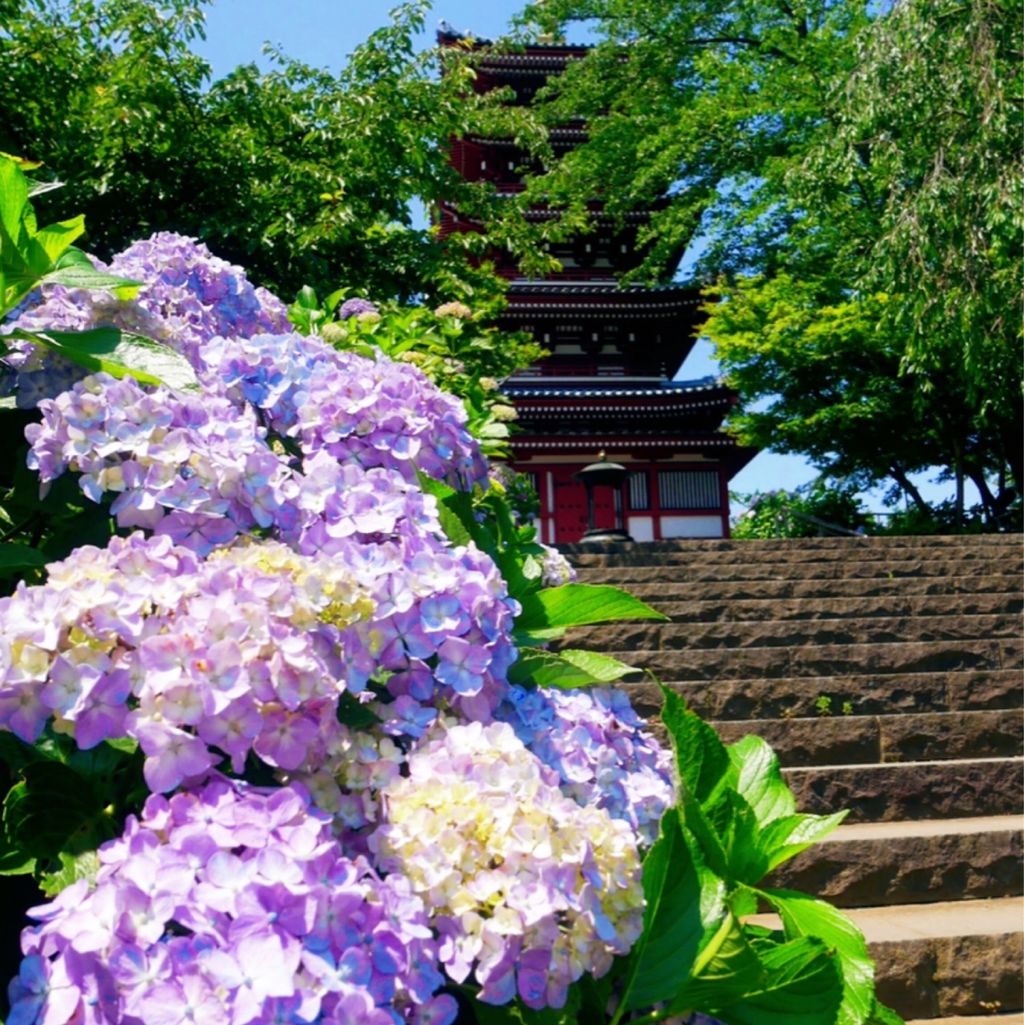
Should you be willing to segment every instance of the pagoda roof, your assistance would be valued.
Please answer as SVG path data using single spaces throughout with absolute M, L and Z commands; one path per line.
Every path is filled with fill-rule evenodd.
M 507 293 L 507 307 L 501 316 L 503 320 L 530 318 L 559 318 L 569 314 L 578 318 L 598 318 L 613 314 L 619 317 L 641 320 L 678 319 L 683 311 L 697 311 L 705 300 L 697 289 L 674 286 L 650 288 L 635 286 L 621 287 L 617 281 L 565 281 L 526 282 L 512 281 Z
M 511 397 L 517 399 L 571 398 L 576 399 L 645 399 L 650 398 L 665 399 L 683 396 L 706 395 L 717 392 L 731 402 L 732 393 L 722 377 L 709 376 L 691 381 L 667 381 L 655 386 L 646 385 L 630 386 L 618 381 L 590 384 L 569 383 L 554 385 L 537 385 L 533 383 L 534 379 L 509 379 L 502 385 L 502 390 Z M 689 409 L 696 404 L 692 400 L 685 402 Z

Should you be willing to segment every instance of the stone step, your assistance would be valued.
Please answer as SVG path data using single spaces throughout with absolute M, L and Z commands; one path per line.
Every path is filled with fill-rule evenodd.
M 748 734 L 760 736 L 772 746 L 784 766 L 894 763 L 992 757 L 1011 757 L 1024 754 L 1024 720 L 1018 710 L 996 710 L 874 715 L 843 715 L 837 706 L 835 715 L 801 718 L 711 722 L 724 742 L 731 743 Z
M 799 810 L 819 814 L 828 814 L 844 809 L 848 810 L 847 823 L 954 818 L 997 815 L 1019 815 L 1024 809 L 1021 781 L 1024 757 L 959 759 L 866 765 L 852 764 L 784 768 L 782 773 L 793 790 Z
M 1024 602 L 1018 590 L 1001 593 L 907 595 L 902 593 L 832 598 L 794 598 L 660 600 L 655 596 L 649 602 L 676 623 L 780 621 L 802 622 L 836 618 L 896 618 L 910 616 L 964 616 L 1020 614 L 1024 609 Z
M 904 1025 L 1024 1025 L 1024 1011 L 1007 1014 L 993 1014 L 947 1017 L 909 1020 Z
M 682 557 L 677 562 L 653 557 L 646 562 L 634 565 L 582 566 L 578 568 L 579 582 L 609 582 L 617 584 L 676 581 L 689 584 L 708 581 L 799 580 L 874 579 L 902 579 L 908 577 L 941 578 L 971 575 L 1019 574 L 1024 567 L 1021 557 L 987 557 L 968 560 L 955 558 L 952 553 L 947 557 L 919 557 L 900 561 L 847 559 L 809 562 L 739 560 L 734 562 L 695 561 Z
M 1018 896 L 1024 892 L 1024 874 L 1021 867 L 1023 818 L 1017 815 L 949 819 L 868 823 L 839 826 L 828 838 L 775 870 L 768 885 L 806 891 L 841 907 L 887 905 Z
M 816 716 L 818 699 L 824 696 L 830 698 L 832 715 L 841 715 L 844 702 L 850 702 L 856 715 L 983 709 L 1020 709 L 1024 704 L 1021 671 L 1013 670 L 907 673 L 769 678 L 720 678 L 709 681 L 678 681 L 666 683 L 704 718 L 718 720 L 753 720 Z M 628 685 L 633 703 L 639 712 L 649 718 L 658 716 L 662 703 L 658 686 L 646 680 Z M 631 664 L 642 664 L 633 652 Z
M 973 670 L 1020 670 L 1024 664 L 1024 643 L 1017 637 L 986 640 L 960 640 L 867 644 L 807 644 L 798 646 L 703 649 L 657 650 L 634 648 L 618 649 L 600 645 L 601 650 L 631 665 L 651 671 L 662 680 L 714 680 L 735 678 L 772 678 L 864 675 L 868 676 Z
M 853 909 L 846 912 L 867 938 L 876 966 L 876 989 L 879 1000 L 905 1017 L 931 1019 L 944 1016 L 977 1014 L 986 1010 L 1019 1010 L 1022 1006 L 1020 971 L 1023 951 L 1021 927 L 1024 904 L 1018 897 Z M 779 925 L 775 915 L 759 915 L 750 920 L 770 928 Z
M 735 580 L 715 578 L 695 583 L 684 575 L 660 576 L 654 572 L 642 580 L 626 581 L 610 573 L 588 575 L 584 582 L 607 583 L 626 588 L 637 597 L 647 601 L 682 601 L 696 599 L 715 601 L 802 599 L 823 599 L 857 597 L 1003 593 L 1020 590 L 1020 573 L 1006 571 L 1002 567 L 999 572 L 977 575 L 969 573 L 956 577 L 837 578 L 816 580 L 780 579 Z
M 564 647 L 595 649 L 729 649 L 815 645 L 849 645 L 1007 638 L 1018 638 L 1021 634 L 1020 615 L 1000 615 L 950 615 L 815 619 L 800 622 L 764 620 L 711 623 L 664 623 L 644 621 L 606 623 L 571 631 L 560 645 Z
M 996 534 L 884 534 L 876 536 L 838 537 L 780 537 L 762 538 L 674 537 L 659 541 L 580 541 L 559 546 L 567 553 L 629 551 L 642 547 L 657 551 L 671 551 L 680 549 L 709 550 L 775 548 L 802 551 L 814 548 L 846 548 L 870 545 L 879 548 L 924 548 L 927 552 L 940 548 L 980 548 L 1010 544 L 1024 546 L 1024 537 L 1019 533 Z
M 922 557 L 990 558 L 994 555 L 1024 555 L 1024 542 L 1019 534 L 1011 535 L 992 535 L 970 539 L 949 537 L 943 538 L 821 538 L 746 540 L 720 539 L 679 539 L 658 542 L 612 543 L 561 545 L 560 550 L 573 562 L 580 565 L 630 565 L 655 560 L 666 562 L 689 559 L 702 562 L 747 562 L 774 559 L 792 562 L 855 559 L 866 561 L 886 560 L 895 562 Z

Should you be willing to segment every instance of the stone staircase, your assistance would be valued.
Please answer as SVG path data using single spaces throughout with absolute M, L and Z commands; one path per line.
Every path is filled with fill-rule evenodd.
M 753 731 L 775 746 L 802 810 L 824 813 L 847 807 L 850 816 L 829 840 L 795 859 L 774 876 L 774 884 L 810 891 L 848 909 L 866 935 L 876 960 L 879 996 L 906 1018 L 944 1025 L 1024 1025 L 1021 838 L 1024 821 L 1022 578 L 1022 542 L 1020 536 L 806 539 L 791 541 L 684 541 L 567 548 L 583 582 L 605 582 L 624 587 L 670 616 L 672 622 L 619 624 L 577 630 L 564 643 L 604 651 L 654 672 L 731 741 Z M 660 703 L 654 683 L 630 684 L 637 709 L 655 717 Z

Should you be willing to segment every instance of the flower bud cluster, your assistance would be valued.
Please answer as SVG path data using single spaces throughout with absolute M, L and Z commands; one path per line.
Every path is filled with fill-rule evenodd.
M 457 1009 L 452 997 L 435 993 L 443 982 L 422 902 L 398 873 L 381 879 L 363 858 L 346 856 L 331 835 L 329 819 L 311 807 L 303 790 L 292 787 L 263 790 L 215 777 L 197 790 L 148 799 L 140 821 L 130 817 L 123 837 L 99 849 L 101 868 L 94 884 L 80 879 L 51 903 L 29 911 L 39 924 L 23 932 L 24 963 L 11 988 L 12 1022 L 100 1022 L 148 1025 L 295 1022 L 311 1025 L 429 1025 L 451 1025 Z
M 631 705 L 624 691 L 597 687 L 584 690 L 530 689 L 510 684 L 495 717 L 510 724 L 521 741 L 553 775 L 558 786 L 581 805 L 603 808 L 614 818 L 627 821 L 644 844 L 650 845 L 657 839 L 661 817 L 675 802 L 672 755 L 657 743 Z
M 507 723 L 471 723 L 443 730 L 410 754 L 407 777 L 397 779 L 382 792 L 387 818 L 369 841 L 384 869 L 403 873 L 426 903 L 441 939 L 439 955 L 450 977 L 461 983 L 472 973 L 481 987 L 480 1000 L 502 1005 L 518 994 L 529 1008 L 562 1007 L 570 984 L 587 971 L 599 977 L 610 968 L 614 954 L 625 954 L 641 932 L 643 902 L 635 837 L 627 824 L 594 807 L 580 807 L 545 780 L 539 761 L 530 756 Z

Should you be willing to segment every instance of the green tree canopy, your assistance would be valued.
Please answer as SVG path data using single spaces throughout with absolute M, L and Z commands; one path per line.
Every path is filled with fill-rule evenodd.
M 429 230 L 415 224 L 410 202 L 466 198 L 474 191 L 448 165 L 448 145 L 473 109 L 464 70 L 457 64 L 441 79 L 436 52 L 416 53 L 413 44 L 428 5 L 420 0 L 397 7 L 392 22 L 358 46 L 338 76 L 274 52 L 268 73 L 247 64 L 211 84 L 209 66 L 189 48 L 203 32 L 203 0 L 169 0 L 158 5 L 140 0 L 28 0 L 7 10 L 0 39 L 0 149 L 44 162 L 44 173 L 67 183 L 56 203 L 85 213 L 90 247 L 102 257 L 155 230 L 173 230 L 202 238 L 220 255 L 244 265 L 256 280 L 289 296 L 306 283 L 325 293 L 340 283 L 379 296 L 463 297 L 490 281 L 465 258 L 480 240 L 463 235 L 442 245 Z M 43 196 L 41 216 L 50 215 Z
M 888 479 L 907 489 L 906 472 L 936 465 L 958 480 L 975 479 L 991 516 L 1001 516 L 1019 493 L 1021 464 L 1020 246 L 1024 225 L 1019 158 L 1022 32 L 1004 0 L 901 0 L 885 10 L 855 0 L 537 0 L 523 14 L 524 35 L 537 30 L 569 36 L 580 22 L 596 27 L 599 43 L 543 92 L 537 110 L 510 116 L 550 125 L 583 116 L 589 139 L 559 161 L 544 145 L 534 151 L 548 171 L 532 175 L 522 203 L 548 203 L 564 212 L 560 222 L 546 222 L 542 241 L 590 228 L 593 198 L 616 217 L 638 208 L 652 211 L 640 235 L 647 257 L 633 277 L 657 281 L 672 273 L 678 255 L 701 233 L 707 244 L 694 269 L 696 279 L 717 282 L 708 330 L 746 408 L 732 423 L 747 442 L 808 455 L 821 469 L 872 484 Z M 538 238 L 510 219 L 509 235 L 524 253 Z

